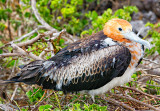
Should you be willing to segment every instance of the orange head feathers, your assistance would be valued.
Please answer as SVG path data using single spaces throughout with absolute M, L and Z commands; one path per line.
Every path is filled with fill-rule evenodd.
M 131 31 L 132 30 L 132 26 L 131 25 L 128 21 L 121 19 L 111 19 L 113 20 L 109 20 L 105 25 L 103 30 L 104 34 L 116 41 L 123 42 L 131 42 L 124 38 L 124 36 L 122 35 L 122 31 L 126 31 L 124 32 Z
M 133 32 L 132 31 L 132 26 L 128 21 L 121 19 L 112 19 L 108 21 L 105 25 L 103 31 L 106 36 L 107 34 L 107 37 L 109 37 L 115 41 L 122 43 L 129 43 L 136 42 L 144 45 L 149 48 L 150 48 L 150 44 L 149 42 L 144 40 L 139 37 Z

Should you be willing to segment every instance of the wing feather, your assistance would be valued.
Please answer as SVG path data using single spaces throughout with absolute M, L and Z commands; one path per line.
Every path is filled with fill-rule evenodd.
M 53 79 L 56 83 L 56 89 L 59 90 L 64 90 L 68 92 L 73 91 L 77 91 L 94 89 L 98 88 L 104 85 L 114 78 L 114 77 L 118 77 L 123 75 L 124 72 L 128 66 L 130 62 L 131 57 L 130 53 L 128 49 L 124 47 L 119 45 L 114 45 L 116 46 L 111 46 L 107 48 L 102 49 L 95 51 L 90 52 L 92 53 L 85 53 L 74 58 L 70 59 L 70 64 L 58 68 L 55 72 L 53 76 L 50 76 L 50 79 Z
M 115 43 L 113 46 L 110 46 L 109 43 L 104 42 L 107 37 L 108 36 L 104 35 L 102 31 L 99 32 L 87 38 L 82 39 L 64 48 L 54 56 L 48 60 L 46 61 L 35 61 L 21 67 L 22 69 L 20 73 L 16 76 L 10 79 L 9 82 L 23 82 L 27 84 L 37 84 L 43 86 L 44 89 L 48 89 L 61 90 L 65 92 L 71 92 L 85 90 L 97 89 L 97 88 L 101 87 L 106 84 L 114 78 L 117 77 L 122 76 L 125 71 L 130 63 L 131 55 L 128 49 L 122 46 Z

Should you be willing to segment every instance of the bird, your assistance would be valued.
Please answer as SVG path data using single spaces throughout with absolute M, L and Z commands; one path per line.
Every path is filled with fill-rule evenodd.
M 47 60 L 37 60 L 30 63 L 22 66 L 21 70 L 18 74 L 7 81 L 12 83 L 17 82 L 22 82 L 29 85 L 36 84 L 43 87 L 43 89 L 52 89 L 56 91 L 62 91 L 66 94 L 69 93 L 80 92 L 90 94 L 94 102 L 94 96 L 97 95 L 102 94 L 108 91 L 116 86 L 119 86 L 130 81 L 131 77 L 135 70 L 142 60 L 144 53 L 144 46 L 150 49 L 150 43 L 147 41 L 142 39 L 132 31 L 132 25 L 128 21 L 118 18 L 114 18 L 105 23 L 103 30 L 100 31 L 88 37 L 79 40 L 69 45 L 62 49 L 54 56 Z

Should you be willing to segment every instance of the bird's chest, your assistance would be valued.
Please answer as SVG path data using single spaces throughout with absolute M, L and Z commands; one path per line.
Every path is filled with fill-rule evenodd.
M 129 44 L 128 48 L 131 54 L 131 61 L 129 65 L 129 69 L 130 68 L 136 67 L 139 61 L 143 56 L 144 50 L 143 52 L 142 45 L 138 43 L 135 43 L 130 45 Z

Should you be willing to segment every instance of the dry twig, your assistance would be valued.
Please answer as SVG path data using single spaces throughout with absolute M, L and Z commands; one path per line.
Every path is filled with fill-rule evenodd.
M 5 57 L 11 57 L 18 56 L 22 56 L 22 54 L 18 53 L 2 53 L 4 54 L 0 54 L 0 58 Z
M 31 45 L 43 37 L 48 36 L 54 33 L 52 32 L 54 31 L 49 31 L 45 32 L 42 34 L 37 35 L 36 37 L 30 40 L 23 42 L 15 44 L 20 47 L 24 46 L 28 46 Z
M 44 26 L 38 26 L 37 28 L 26 34 L 22 36 L 18 39 L 12 42 L 19 42 L 25 38 L 32 35 L 38 31 L 40 29 L 46 29 L 46 27 Z
M 117 94 L 110 93 L 112 96 L 125 99 L 132 101 L 144 106 L 149 108 L 155 111 L 160 111 L 160 110 L 149 104 L 144 103 L 140 101 L 139 101 L 136 99 L 130 97 Z
M 18 88 L 18 85 L 17 85 L 14 91 L 10 100 L 12 101 L 13 100 Z
M 147 96 L 153 98 L 160 100 L 160 98 L 157 97 L 153 95 L 148 94 L 134 88 L 125 86 L 120 86 L 120 87 L 129 89 L 137 92 Z
M 36 7 L 36 0 L 31 0 L 31 4 L 33 12 L 37 19 L 42 25 L 46 27 L 46 29 L 50 30 L 54 32 L 57 32 L 57 30 L 52 27 L 41 18 L 39 13 L 38 12 L 37 8 Z
M 114 99 L 105 97 L 105 101 L 106 100 L 112 103 L 113 104 L 118 105 L 116 106 L 121 106 L 129 110 L 134 111 L 134 108 L 133 108 L 126 104 L 118 101 Z
M 148 61 L 157 65 L 160 65 L 160 64 L 156 62 L 151 60 L 152 59 L 143 58 L 143 60 Z
M 17 44 L 12 43 L 11 45 L 14 50 L 19 53 L 25 56 L 31 57 L 32 59 L 37 60 L 44 60 L 35 55 L 30 52 L 27 52 L 23 50 L 23 49 L 16 45 Z

